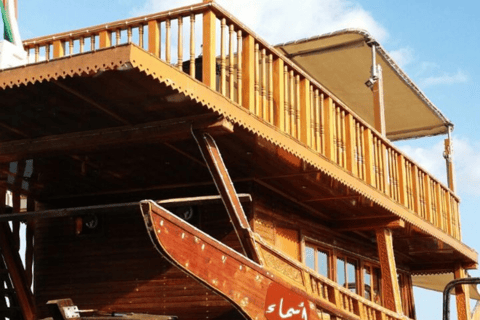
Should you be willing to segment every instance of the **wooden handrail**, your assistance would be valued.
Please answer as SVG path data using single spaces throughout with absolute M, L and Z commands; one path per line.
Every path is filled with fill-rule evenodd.
M 159 58 L 198 78 L 198 73 L 194 70 L 196 66 L 195 47 L 201 44 L 203 52 L 198 53 L 202 59 L 201 81 L 227 98 L 247 109 L 258 118 L 284 132 L 378 190 L 453 237 L 460 240 L 458 205 L 460 199 L 446 186 L 429 174 L 335 96 L 298 66 L 244 25 L 215 2 L 208 2 L 139 17 L 28 40 L 23 43 L 29 55 L 34 54 L 34 59 L 37 63 L 42 55 L 48 60 L 105 48 L 127 42 L 136 41 L 139 46 Z M 201 34 L 195 34 L 195 15 L 204 15 Z M 189 63 L 183 61 L 184 45 L 190 45 Z M 183 41 L 183 30 L 191 32 L 189 41 Z M 178 29 L 178 35 L 172 35 L 172 26 Z M 176 44 L 177 56 L 171 53 Z M 148 36 L 148 41 L 143 41 L 145 32 Z M 85 39 L 90 39 L 90 44 L 85 45 Z M 215 42 L 220 42 L 219 51 Z M 115 33 L 115 41 L 111 40 Z

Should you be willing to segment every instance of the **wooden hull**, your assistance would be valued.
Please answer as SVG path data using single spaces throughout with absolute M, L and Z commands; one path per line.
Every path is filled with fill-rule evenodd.
M 320 319 L 322 313 L 335 315 L 347 319 L 358 319 L 361 318 L 336 308 L 334 304 L 320 299 L 311 294 L 307 293 L 303 286 L 283 278 L 275 269 L 259 265 L 199 230 L 151 201 L 142 201 L 141 206 L 148 232 L 157 250 L 169 261 L 201 283 L 225 298 L 247 319 Z

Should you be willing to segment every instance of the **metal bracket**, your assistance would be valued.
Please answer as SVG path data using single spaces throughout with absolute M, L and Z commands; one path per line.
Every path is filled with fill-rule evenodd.
M 63 307 L 64 315 L 66 319 L 75 319 L 80 317 L 80 315 L 79 310 L 77 306 L 65 306 L 67 307 Z

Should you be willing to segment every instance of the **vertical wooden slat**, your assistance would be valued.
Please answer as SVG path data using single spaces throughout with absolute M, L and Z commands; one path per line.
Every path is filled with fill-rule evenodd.
M 191 14 L 190 19 L 190 69 L 190 75 L 191 77 L 195 77 L 196 70 L 195 69 L 195 14 Z
M 212 89 L 216 90 L 216 18 L 215 13 L 211 10 L 209 10 L 204 13 L 203 18 L 203 82 Z
M 234 59 L 235 55 L 234 50 L 234 26 L 232 23 L 229 28 L 229 99 L 234 100 L 235 75 L 234 70 Z
M 152 53 L 155 57 L 160 57 L 160 27 L 159 23 L 155 20 L 152 20 L 148 22 L 148 52 Z M 119 32 L 117 30 L 116 35 L 119 35 Z M 117 46 L 119 41 L 117 36 Z
M 267 98 L 268 102 L 269 114 L 269 123 L 274 124 L 275 113 L 274 109 L 273 96 L 273 55 L 269 53 L 268 58 L 268 93 Z
M 82 35 L 82 37 L 80 37 L 80 53 L 83 53 L 84 51 L 85 39 Z
M 138 28 L 139 36 L 139 47 L 143 49 L 144 49 L 144 25 L 142 24 L 140 24 Z
M 284 132 L 289 133 L 290 133 L 290 88 L 290 84 L 288 68 L 287 66 L 284 66 L 284 96 L 284 103 L 285 121 Z
M 300 76 L 296 74 L 295 81 L 295 126 L 296 130 L 295 131 L 295 137 L 300 140 L 301 120 L 301 116 L 300 87 Z
M 323 110 L 324 118 L 323 125 L 325 132 L 325 156 L 329 159 L 333 160 L 334 158 L 335 147 L 334 142 L 334 123 L 333 104 L 333 100 L 328 96 L 324 101 L 324 106 Z
M 172 20 L 168 19 L 166 21 L 166 32 L 165 37 L 166 35 L 165 46 L 165 60 L 169 65 L 171 61 L 171 21 Z M 206 50 L 204 46 L 204 51 Z M 205 56 L 204 59 L 206 59 Z
M 99 42 L 100 48 L 107 48 L 111 46 L 111 32 L 106 30 L 102 30 L 104 31 L 100 31 L 99 36 L 100 44 Z
M 434 188 L 434 195 L 436 199 L 436 206 L 437 222 L 437 226 L 442 230 L 444 230 L 444 226 L 442 212 L 443 214 L 441 198 L 440 193 L 440 189 L 441 187 L 439 183 L 435 183 Z
M 355 121 L 352 114 L 348 113 L 345 117 L 346 137 L 346 169 L 351 172 L 355 175 L 357 175 L 356 163 L 355 156 L 355 140 L 356 142 L 355 133 Z
M 131 43 L 132 41 L 132 29 L 133 28 L 129 27 L 127 29 L 127 43 Z
M 424 182 L 423 180 L 424 188 L 424 192 L 426 215 L 425 219 L 433 223 L 432 211 L 432 207 L 431 190 L 430 177 L 426 174 L 424 174 Z
M 446 219 L 447 220 L 446 231 L 448 234 L 455 238 L 456 238 L 454 231 L 451 208 L 451 197 L 450 193 L 447 192 L 445 196 Z
M 418 214 L 420 214 L 420 198 L 421 194 L 419 185 L 418 168 L 415 166 L 413 166 L 412 171 L 412 190 L 414 202 L 413 205 L 413 211 L 417 213 Z
M 243 76 L 243 72 L 242 67 L 243 69 L 242 60 L 243 51 L 242 42 L 242 32 L 240 29 L 237 33 L 237 60 L 238 58 L 237 65 L 237 101 L 239 105 L 242 105 L 243 101 L 243 94 L 242 96 L 243 88 L 243 81 L 242 83 Z
M 121 30 L 119 29 L 118 28 L 115 32 L 115 37 L 116 39 L 115 44 L 117 47 L 120 43 L 121 37 Z M 158 46 L 160 42 L 157 36 L 157 40 Z M 159 56 L 158 53 L 159 53 L 159 49 L 157 52 L 157 56 Z M 159 24 L 157 24 L 157 28 L 159 28 Z M 149 29 L 150 31 L 150 26 Z
M 264 47 L 261 51 L 261 94 L 260 94 L 262 102 L 262 107 L 263 119 L 267 121 L 268 121 L 269 115 L 269 111 L 267 101 L 267 76 L 266 71 L 267 73 L 266 58 L 266 51 Z
M 178 40 L 177 38 L 178 43 L 177 54 L 177 67 L 179 70 L 183 70 L 183 17 L 180 17 L 177 19 L 178 23 Z
M 312 126 L 311 119 L 314 119 L 312 112 L 311 104 L 310 85 L 310 81 L 307 79 L 303 79 L 299 84 L 300 112 L 300 140 L 308 146 L 313 148 L 311 137 Z
M 255 56 L 254 60 L 255 72 L 255 81 L 254 85 L 255 91 L 255 114 L 260 117 L 262 117 L 263 116 L 260 95 L 260 76 L 259 45 L 257 42 L 255 45 Z
M 290 129 L 290 133 L 294 138 L 296 135 L 296 126 L 295 128 L 296 121 L 295 100 L 295 82 L 294 71 L 290 69 L 289 76 L 289 109 Z
M 255 43 L 254 39 L 251 35 L 247 34 L 243 39 L 242 44 L 242 81 L 243 85 L 242 96 L 242 106 L 247 109 L 254 114 L 255 106 L 255 90 L 254 83 L 255 79 L 254 56 L 255 55 L 254 51 Z
M 221 21 L 220 40 L 220 92 L 222 95 L 226 95 L 226 52 L 225 37 L 226 23 L 226 19 L 222 17 Z
M 281 58 L 276 58 L 273 63 L 273 86 L 274 90 L 273 95 L 273 99 L 274 107 L 277 112 L 275 114 L 275 118 L 274 122 L 277 127 L 283 130 L 285 126 L 285 86 L 284 82 L 285 78 L 284 73 L 284 62 Z
M 399 185 L 400 199 L 400 203 L 408 207 L 407 190 L 407 183 L 406 164 L 404 156 L 402 154 L 398 154 L 398 161 L 399 167 L 398 165 L 399 171 Z
M 315 119 L 315 132 L 316 148 L 317 152 L 323 154 L 322 145 L 322 133 L 321 135 L 322 123 L 321 125 L 322 118 L 321 113 L 322 115 L 322 107 L 320 98 L 319 91 L 320 90 L 316 89 L 314 91 L 314 97 Z
M 374 165 L 373 160 L 374 162 L 373 153 L 373 139 L 372 132 L 369 128 L 365 128 L 363 132 L 364 139 L 363 144 L 365 167 L 365 180 L 368 184 L 373 185 L 375 184 L 375 174 L 373 166 Z
M 340 152 L 341 150 L 342 163 L 342 167 L 345 168 L 346 166 L 346 151 L 345 153 L 346 143 L 345 141 L 346 137 L 345 118 L 345 112 L 346 111 L 342 110 L 340 116 L 341 123 L 340 121 L 341 129 L 341 143 L 340 148 L 341 146 Z
M 62 57 L 65 55 L 65 44 L 63 41 L 59 40 L 54 40 L 53 43 L 53 58 L 57 58 Z M 36 63 L 38 61 L 37 57 L 36 59 Z M 36 54 L 38 57 L 37 51 Z

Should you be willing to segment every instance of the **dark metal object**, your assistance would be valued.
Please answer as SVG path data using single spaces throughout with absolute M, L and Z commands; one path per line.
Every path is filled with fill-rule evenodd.
M 467 285 L 476 284 L 480 284 L 480 278 L 476 277 L 478 278 L 466 278 L 454 280 L 450 281 L 446 286 L 443 292 L 443 320 L 449 320 L 450 316 L 450 291 L 457 286 L 460 285 L 469 284 Z

